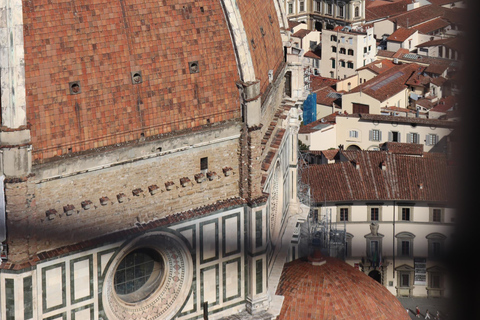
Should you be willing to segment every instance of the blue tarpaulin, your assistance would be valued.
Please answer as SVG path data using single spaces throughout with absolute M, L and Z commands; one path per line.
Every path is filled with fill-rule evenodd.
M 316 93 L 311 93 L 304 102 L 303 105 L 303 124 L 306 125 L 312 122 L 316 121 Z

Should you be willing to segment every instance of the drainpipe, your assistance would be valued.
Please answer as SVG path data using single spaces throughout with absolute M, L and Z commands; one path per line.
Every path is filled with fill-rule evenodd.
M 395 211 L 396 203 L 394 200 L 393 205 L 393 228 L 392 243 L 392 247 L 393 253 L 392 257 L 393 269 L 392 271 L 393 275 L 393 280 L 395 277 Z
M 6 240 L 6 210 L 5 201 L 4 182 L 5 176 L 1 174 L 0 179 L 0 265 L 1 265 L 3 261 L 7 259 L 6 248 L 5 246 L 4 248 L 4 243 Z

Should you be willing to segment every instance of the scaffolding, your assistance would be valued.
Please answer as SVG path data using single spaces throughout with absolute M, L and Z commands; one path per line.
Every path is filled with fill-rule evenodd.
M 306 254 L 310 254 L 315 250 L 320 249 L 321 253 L 326 256 L 335 257 L 342 260 L 346 259 L 346 223 L 340 229 L 337 224 L 332 221 L 332 209 L 327 207 L 325 202 L 320 211 L 316 209 L 312 209 L 312 202 L 310 176 L 306 173 L 309 165 L 306 152 L 299 151 L 298 172 L 298 195 L 299 201 L 310 209 L 307 219 L 303 227 L 304 232 L 302 232 L 300 237 L 304 237 L 308 241 L 299 241 L 307 245 Z M 303 175 L 306 178 L 302 179 Z

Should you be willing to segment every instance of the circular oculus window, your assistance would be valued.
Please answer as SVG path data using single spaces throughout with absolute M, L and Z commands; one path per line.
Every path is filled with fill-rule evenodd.
M 105 274 L 102 289 L 102 298 L 105 315 L 110 319 L 169 319 L 175 316 L 184 304 L 190 292 L 193 279 L 193 263 L 189 249 L 181 238 L 174 234 L 162 231 L 145 234 L 132 240 L 120 249 L 111 260 Z

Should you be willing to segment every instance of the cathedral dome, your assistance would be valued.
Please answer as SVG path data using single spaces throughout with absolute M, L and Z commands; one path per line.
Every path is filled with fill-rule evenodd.
M 312 263 L 304 259 L 299 259 L 286 264 L 285 265 L 275 294 L 285 296 L 280 314 L 277 319 L 334 319 L 338 320 L 345 319 L 410 319 L 406 311 L 396 297 L 389 292 L 386 288 L 368 276 L 342 261 L 337 259 L 328 257 L 323 259 L 322 263 Z

